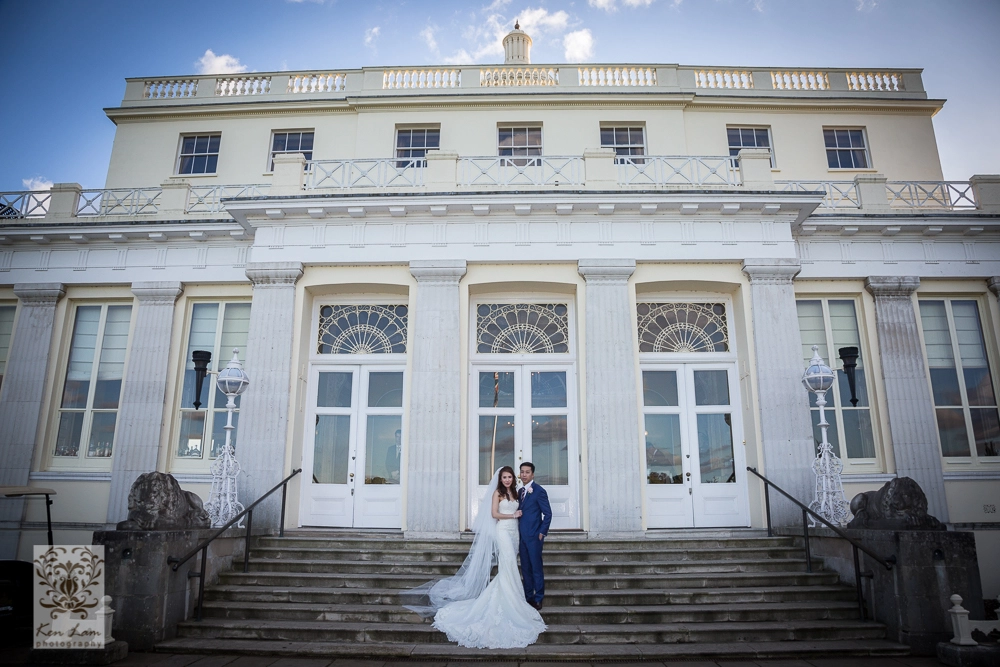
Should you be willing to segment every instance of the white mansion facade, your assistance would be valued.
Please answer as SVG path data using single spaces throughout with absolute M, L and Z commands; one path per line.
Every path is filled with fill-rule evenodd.
M 1000 176 L 944 183 L 931 120 L 944 103 L 925 94 L 919 70 L 721 69 L 672 65 L 508 65 L 465 66 L 128 79 L 122 105 L 105 110 L 117 129 L 106 185 L 97 191 L 59 183 L 48 192 L 0 193 L 0 484 L 54 487 L 53 517 L 60 542 L 89 543 L 91 531 L 125 519 L 129 487 L 139 473 L 160 469 L 207 498 L 210 466 L 224 437 L 225 401 L 209 377 L 196 411 L 191 352 L 211 351 L 213 370 L 226 365 L 236 347 L 252 382 L 239 404 L 236 444 L 242 501 L 253 500 L 294 470 L 285 526 L 397 528 L 412 534 L 454 534 L 471 524 L 471 510 L 495 466 L 532 460 L 553 501 L 554 528 L 606 535 L 692 527 L 761 527 L 765 524 L 763 490 L 750 465 L 806 503 L 812 499 L 817 412 L 799 380 L 814 345 L 834 369 L 842 346 L 859 348 L 856 406 L 841 371 L 828 400 L 835 449 L 843 459 L 847 498 L 901 475 L 915 478 L 927 495 L 932 515 L 977 532 L 981 549 L 999 549 L 1000 443 L 996 382 L 1000 375 Z M 26 554 L 45 539 L 43 501 L 0 503 L 3 557 Z M 800 515 L 771 496 L 775 518 L 790 524 Z

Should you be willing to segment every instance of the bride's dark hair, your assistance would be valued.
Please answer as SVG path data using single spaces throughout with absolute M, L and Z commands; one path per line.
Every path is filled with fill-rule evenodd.
M 506 498 L 507 500 L 517 501 L 516 482 L 517 478 L 512 467 L 508 466 L 503 466 L 498 473 L 497 491 L 501 498 L 502 499 Z M 502 480 L 504 472 L 510 472 L 512 479 L 512 484 L 508 487 L 504 485 Z

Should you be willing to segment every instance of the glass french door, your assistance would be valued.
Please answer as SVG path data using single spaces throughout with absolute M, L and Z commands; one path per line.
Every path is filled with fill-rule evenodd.
M 736 366 L 731 364 L 652 364 L 642 366 L 643 413 L 646 471 L 647 528 L 710 527 L 749 526 L 746 489 L 746 467 L 738 399 Z
M 302 466 L 308 481 L 302 494 L 301 525 L 342 527 L 401 528 L 401 491 L 400 482 L 402 453 L 403 367 L 366 365 L 313 366 L 310 376 L 308 396 L 309 403 Z
M 495 470 L 508 464 L 518 473 L 521 462 L 530 461 L 536 465 L 535 480 L 546 489 L 553 513 L 552 529 L 575 529 L 580 527 L 579 504 L 579 460 L 575 382 L 571 366 L 516 364 L 493 364 L 473 367 L 471 381 L 472 422 L 470 426 L 470 477 L 472 481 L 470 497 L 470 525 Z

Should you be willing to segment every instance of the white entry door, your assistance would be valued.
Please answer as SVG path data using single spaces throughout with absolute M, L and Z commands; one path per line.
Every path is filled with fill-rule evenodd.
M 642 367 L 646 472 L 647 528 L 699 527 L 733 527 L 749 525 L 746 486 L 746 468 L 741 425 L 736 397 L 738 389 L 735 364 L 656 364 Z
M 308 480 L 302 495 L 301 525 L 341 527 L 401 528 L 401 505 L 400 468 L 402 449 L 403 367 L 366 365 L 314 366 L 310 375 L 306 438 L 302 465 Z
M 579 459 L 575 381 L 571 365 L 493 364 L 473 367 L 470 380 L 472 413 L 470 445 L 472 449 L 470 458 L 470 525 L 487 490 L 486 486 L 497 468 L 508 465 L 518 473 L 521 462 L 529 461 L 535 464 L 535 481 L 547 490 L 553 516 L 551 529 L 580 529 L 579 498 Z

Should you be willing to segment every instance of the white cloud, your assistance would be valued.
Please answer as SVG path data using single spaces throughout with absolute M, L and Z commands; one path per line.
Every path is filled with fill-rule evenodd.
M 380 26 L 375 26 L 365 31 L 364 42 L 364 46 L 371 47 L 380 35 Z
M 624 4 L 630 7 L 643 7 L 650 6 L 655 0 L 623 0 Z M 674 5 L 680 4 L 681 0 L 674 0 Z
M 567 62 L 583 62 L 592 58 L 594 51 L 594 40 L 591 32 L 588 28 L 566 34 L 563 40 L 565 58 Z
M 764 0 L 749 0 L 753 10 L 762 13 L 764 10 Z
M 588 0 L 588 4 L 592 7 L 610 12 L 616 11 L 616 0 Z
M 421 30 L 419 34 L 424 40 L 429 50 L 436 54 L 438 51 L 438 45 L 435 36 L 436 27 L 428 26 Z
M 606 11 L 610 13 L 617 11 L 617 0 L 588 0 L 588 4 L 592 7 Z M 655 0 L 622 0 L 623 4 L 631 8 L 644 7 L 650 6 Z M 683 0 L 672 0 L 672 5 L 677 7 Z
M 510 4 L 511 0 L 494 0 L 490 5 L 484 8 L 485 11 L 497 11 L 501 9 Z
M 41 176 L 31 177 L 33 178 L 22 179 L 23 187 L 27 190 L 39 191 L 40 190 L 46 191 L 51 189 L 53 182 Z
M 498 60 L 504 56 L 502 40 L 511 30 L 516 20 L 520 25 L 521 29 L 532 37 L 536 45 L 546 39 L 560 40 L 570 25 L 570 15 L 562 10 L 551 12 L 542 7 L 533 8 L 529 7 L 517 12 L 506 12 L 504 16 L 491 10 L 508 5 L 510 0 L 498 0 L 483 9 L 481 14 L 473 15 L 473 22 L 461 29 L 461 38 L 466 45 L 443 57 L 439 52 L 437 26 L 428 26 L 419 33 L 433 56 L 445 64 L 455 65 Z
M 569 17 L 565 11 L 560 10 L 551 14 L 545 9 L 540 7 L 535 9 L 527 9 L 520 13 L 518 19 L 522 30 L 530 35 L 548 32 L 560 32 L 566 29 L 568 25 Z
M 878 4 L 877 0 L 856 0 L 856 7 L 858 11 L 870 11 L 874 9 Z
M 216 55 L 211 49 L 207 49 L 203 56 L 197 61 L 198 73 L 203 74 L 226 74 L 246 72 L 248 68 L 244 65 L 240 63 L 239 59 L 228 54 Z

